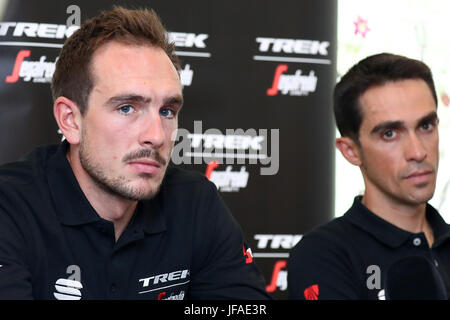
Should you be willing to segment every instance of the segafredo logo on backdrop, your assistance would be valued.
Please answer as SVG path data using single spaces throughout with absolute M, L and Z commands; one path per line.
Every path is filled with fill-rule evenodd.
M 227 166 L 225 170 L 215 170 L 219 167 L 219 163 L 216 161 L 211 161 L 207 166 L 205 174 L 206 177 L 215 184 L 218 190 L 224 192 L 238 192 L 241 188 L 245 188 L 247 185 L 249 174 L 246 170 L 246 166 L 241 166 L 239 171 L 232 171 L 232 165 Z
M 267 284 L 266 289 L 267 292 L 272 293 L 276 291 L 277 289 L 281 291 L 286 291 L 288 286 L 287 279 L 287 271 L 286 267 L 287 265 L 287 261 L 285 260 L 278 260 L 274 265 L 270 282 Z
M 24 60 L 32 55 L 30 50 L 20 50 L 17 55 L 15 61 L 11 74 L 6 77 L 5 82 L 8 83 L 15 83 L 21 78 L 26 82 L 32 81 L 33 82 L 46 83 L 50 83 L 55 69 L 56 62 L 58 58 L 57 56 L 54 61 L 47 60 L 47 56 L 42 56 L 37 60 Z
M 315 91 L 317 86 L 317 78 L 314 71 L 312 70 L 307 74 L 302 74 L 302 69 L 297 69 L 294 74 L 284 74 L 288 71 L 288 67 L 285 63 L 277 66 L 274 76 L 271 88 L 267 89 L 267 96 L 275 96 L 280 92 L 284 95 L 288 94 L 292 96 L 306 96 Z

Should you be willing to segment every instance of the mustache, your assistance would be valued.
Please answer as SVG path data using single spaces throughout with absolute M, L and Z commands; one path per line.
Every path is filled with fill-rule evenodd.
M 416 163 L 408 165 L 403 171 L 402 169 L 401 176 L 403 177 L 407 177 L 416 172 L 427 171 L 437 172 L 436 171 L 436 166 L 428 162 L 423 162 L 419 163 Z
M 122 158 L 122 162 L 126 163 L 131 161 L 140 159 L 145 158 L 150 158 L 164 166 L 167 164 L 167 161 L 157 150 L 145 148 L 141 149 L 131 152 L 127 154 Z

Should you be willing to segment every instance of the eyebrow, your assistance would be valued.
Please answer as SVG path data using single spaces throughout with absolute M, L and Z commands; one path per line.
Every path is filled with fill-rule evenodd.
M 438 117 L 437 112 L 431 112 L 431 113 L 419 120 L 418 124 L 419 126 L 425 123 L 432 122 L 434 122 L 438 120 Z
M 151 101 L 151 99 L 150 98 L 139 95 L 129 94 L 120 94 L 122 95 L 114 96 L 112 97 L 107 100 L 106 104 L 119 104 L 125 102 L 134 102 L 147 103 Z
M 184 104 L 184 100 L 182 95 L 177 95 L 172 97 L 171 97 L 165 100 L 164 103 L 165 104 L 175 104 L 180 106 L 180 107 Z
M 371 134 L 373 134 L 389 129 L 395 129 L 403 127 L 405 125 L 404 121 L 387 121 L 381 123 L 377 125 L 371 130 Z M 417 123 L 419 126 L 425 123 L 430 122 L 436 121 L 438 117 L 436 111 L 434 111 L 421 118 Z
M 387 122 L 383 122 L 377 125 L 371 130 L 371 134 L 376 134 L 376 133 L 390 129 L 395 129 L 404 126 L 404 122 L 402 121 L 385 121 Z
M 122 94 L 120 95 L 114 96 L 108 99 L 106 102 L 107 105 L 125 103 L 123 102 L 145 103 L 149 103 L 151 100 L 151 98 L 140 95 L 132 94 Z M 177 104 L 181 106 L 183 105 L 183 98 L 181 95 L 177 95 L 168 98 L 164 100 L 164 105 L 171 104 Z

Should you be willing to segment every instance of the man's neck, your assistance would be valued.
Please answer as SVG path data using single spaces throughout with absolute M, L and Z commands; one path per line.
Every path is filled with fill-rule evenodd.
M 83 184 L 79 182 L 80 186 L 88 200 L 99 216 L 106 220 L 113 222 L 114 226 L 115 238 L 116 242 L 130 221 L 136 209 L 138 201 L 127 200 L 119 196 L 110 194 L 97 185 L 94 192 L 94 188 L 89 187 L 88 192 L 84 191 Z
M 388 197 L 376 197 L 366 191 L 361 201 L 368 209 L 376 215 L 399 228 L 412 233 L 418 233 L 423 232 L 431 248 L 434 238 L 432 230 L 426 218 L 426 203 L 415 204 L 411 204 L 395 200 Z
M 69 151 L 67 157 L 77 180 L 84 194 L 91 205 L 100 217 L 114 223 L 115 239 L 117 241 L 131 219 L 137 206 L 138 201 L 126 199 L 118 195 L 113 194 L 97 184 L 82 167 L 78 157 L 73 157 Z

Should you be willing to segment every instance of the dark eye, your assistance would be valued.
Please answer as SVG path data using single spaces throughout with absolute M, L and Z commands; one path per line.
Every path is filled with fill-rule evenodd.
M 432 129 L 433 128 L 433 124 L 429 122 L 425 123 L 424 122 L 421 126 L 421 130 L 422 128 L 423 130 L 428 131 Z
M 123 105 L 118 108 L 118 109 L 121 114 L 128 115 L 134 112 L 135 109 L 134 108 L 132 105 Z
M 389 129 L 383 132 L 383 138 L 388 139 L 392 139 L 396 136 L 396 132 L 392 129 Z

